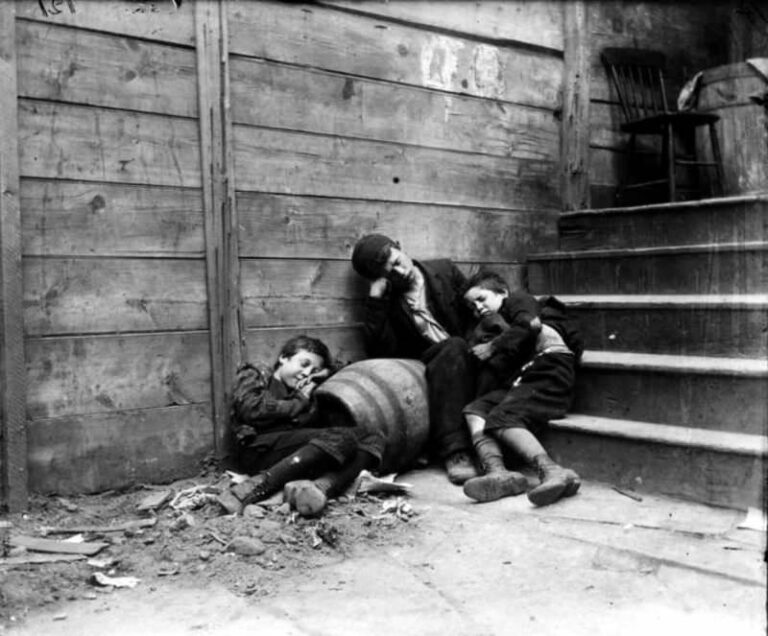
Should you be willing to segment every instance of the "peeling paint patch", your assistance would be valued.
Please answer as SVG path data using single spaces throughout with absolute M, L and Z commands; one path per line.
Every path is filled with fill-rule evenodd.
M 420 59 L 422 81 L 427 87 L 446 89 L 452 88 L 455 82 L 458 67 L 459 53 L 464 44 L 454 39 L 433 34 L 425 44 L 421 52 Z
M 504 88 L 502 68 L 501 62 L 499 58 L 499 48 L 481 44 L 476 47 L 474 63 L 474 82 L 477 89 L 480 94 L 485 97 L 500 98 L 504 93 Z

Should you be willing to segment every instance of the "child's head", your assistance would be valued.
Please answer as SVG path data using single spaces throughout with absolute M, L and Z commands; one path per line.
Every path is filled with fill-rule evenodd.
M 495 272 L 488 270 L 480 270 L 469 279 L 465 287 L 464 300 L 469 304 L 476 315 L 481 316 L 498 313 L 504 300 L 509 294 L 509 288 L 504 278 Z
M 289 387 L 294 388 L 299 381 L 319 371 L 330 367 L 332 362 L 328 347 L 318 339 L 304 335 L 300 335 L 290 339 L 283 345 L 276 362 L 274 376 Z

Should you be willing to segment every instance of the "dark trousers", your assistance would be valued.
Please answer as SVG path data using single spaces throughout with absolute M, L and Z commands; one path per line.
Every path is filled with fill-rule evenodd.
M 445 459 L 448 455 L 460 451 L 468 452 L 471 447 L 468 432 L 464 423 L 463 408 L 475 397 L 476 365 L 475 358 L 471 353 L 465 340 L 458 337 L 453 337 L 429 347 L 420 358 L 426 364 L 426 377 L 428 394 L 430 425 L 428 448 L 438 459 Z

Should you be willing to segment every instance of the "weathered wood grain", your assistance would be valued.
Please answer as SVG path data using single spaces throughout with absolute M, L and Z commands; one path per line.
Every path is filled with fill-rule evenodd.
M 172 117 L 20 99 L 19 104 L 19 122 L 20 168 L 22 176 L 130 183 L 146 185 L 197 186 L 201 185 L 199 135 L 196 121 Z
M 557 105 L 562 73 L 562 60 L 551 54 L 523 48 L 503 48 L 450 35 L 426 32 L 417 28 L 345 13 L 318 6 L 297 6 L 290 3 L 241 1 L 228 3 L 231 53 L 251 56 L 336 71 L 352 75 L 426 87 L 453 93 L 461 93 L 553 109 Z
M 563 51 L 563 17 L 560 4 L 545 0 L 511 0 L 472 2 L 442 2 L 437 10 L 433 0 L 410 0 L 406 2 L 392 2 L 381 0 L 361 2 L 353 0 L 323 0 L 322 4 L 350 9 L 363 13 L 464 33 L 494 40 L 512 40 Z
M 53 179 L 21 179 L 20 197 L 23 249 L 24 255 L 82 256 L 86 255 L 111 256 L 149 255 L 202 256 L 204 248 L 203 229 L 202 192 L 198 189 L 144 186 L 140 185 L 58 181 Z
M 310 326 L 247 330 L 244 334 L 246 354 L 245 358 L 250 361 L 263 361 L 270 364 L 276 359 L 282 346 L 289 338 L 301 334 L 307 334 L 320 339 L 328 346 L 332 356 L 343 362 L 350 362 L 367 358 L 363 346 L 362 332 L 360 325 L 346 325 L 344 326 Z
M 368 233 L 383 233 L 400 242 L 407 253 L 422 259 L 446 257 L 462 261 L 497 262 L 524 262 L 528 251 L 547 251 L 556 247 L 556 223 L 559 212 L 554 208 L 493 210 L 486 208 L 471 208 L 279 195 L 239 192 L 238 201 L 240 253 L 242 257 L 301 258 L 349 258 L 356 240 Z
M 558 204 L 557 161 L 502 159 L 487 156 L 458 153 L 379 142 L 352 140 L 294 132 L 283 132 L 235 125 L 234 154 L 236 183 L 239 190 L 430 203 L 498 208 L 553 208 Z
M 31 490 L 42 493 L 76 494 L 86 492 L 97 492 L 139 483 L 165 483 L 198 473 L 201 461 L 214 450 L 209 404 L 189 405 L 61 417 L 31 421 L 29 425 L 30 444 L 29 465 Z
M 544 160 L 556 160 L 559 142 L 559 125 L 551 111 L 542 109 L 461 95 L 452 95 L 420 88 L 374 81 L 247 58 L 233 58 L 231 65 L 233 119 L 237 123 L 322 133 L 495 155 Z
M 609 46 L 627 46 L 660 50 L 667 55 L 669 83 L 678 89 L 698 71 L 722 63 L 727 57 L 727 33 L 729 8 L 726 3 L 707 3 L 705 7 L 696 3 L 674 3 L 640 2 L 628 4 L 619 0 L 590 3 L 591 57 L 593 79 L 591 87 L 593 99 L 610 100 L 606 74 L 600 63 L 599 54 L 602 49 Z M 672 92 L 672 100 L 676 101 L 677 93 Z
M 194 52 L 189 49 L 107 34 L 42 24 L 35 22 L 19 21 L 17 31 L 19 90 L 20 96 L 189 117 L 197 117 L 196 72 Z
M 12 512 L 21 512 L 27 506 L 27 469 L 25 460 L 27 448 L 25 413 L 24 330 L 21 300 L 23 292 L 21 270 L 21 214 L 19 196 L 19 144 L 17 126 L 17 96 L 15 30 L 15 5 L 0 8 L 0 126 L 0 503 Z
M 368 292 L 368 283 L 354 272 L 349 261 L 323 260 L 311 260 L 260 259 L 242 261 L 241 273 L 244 320 L 246 328 L 301 326 L 311 325 L 315 327 L 359 323 L 362 319 L 362 304 Z M 514 289 L 520 289 L 523 284 L 524 267 L 520 264 L 495 264 L 490 267 L 503 275 Z M 481 266 L 477 263 L 456 263 L 467 275 L 475 271 Z
M 208 329 L 205 261 L 186 259 L 94 259 L 40 258 L 24 258 L 24 322 L 26 333 L 31 336 L 65 334 Z
M 32 419 L 91 413 L 113 413 L 124 410 L 210 402 L 210 352 L 207 332 L 169 333 L 142 335 L 65 337 L 57 338 L 31 338 L 27 340 L 27 416 Z
M 63 3 L 59 3 L 60 13 L 43 12 L 37 0 L 20 0 L 17 4 L 17 13 L 20 18 L 42 22 L 143 38 L 192 46 L 194 42 L 194 2 L 178 3 L 151 1 L 113 0 L 108 2 L 88 1 L 75 3 L 75 13 L 71 12 Z

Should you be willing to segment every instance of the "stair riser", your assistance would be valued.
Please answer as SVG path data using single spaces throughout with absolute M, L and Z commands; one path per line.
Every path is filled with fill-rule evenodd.
M 637 307 L 633 308 L 593 307 L 581 307 L 572 304 L 571 311 L 580 324 L 587 348 L 604 351 L 630 351 L 646 353 L 701 355 L 765 358 L 768 353 L 768 312 L 765 308 L 753 309 L 706 308 L 686 307 Z
M 657 371 L 627 370 L 582 367 L 579 372 L 576 397 L 572 412 L 615 418 L 706 429 L 765 435 L 768 418 L 768 407 L 766 399 L 768 392 L 768 379 L 762 378 L 684 373 L 662 373 Z
M 624 439 L 569 431 L 549 430 L 542 439 L 556 461 L 575 470 L 585 479 L 606 482 L 630 492 L 660 494 L 684 498 L 704 503 L 745 509 L 749 507 L 763 508 L 764 461 L 757 457 L 681 446 L 674 446 L 640 440 Z
M 530 260 L 528 266 L 529 289 L 536 294 L 749 294 L 765 293 L 768 288 L 768 252 L 759 250 L 700 253 L 651 254 L 640 256 L 602 256 L 594 258 L 557 259 L 548 261 Z
M 716 243 L 735 243 L 768 239 L 768 201 L 759 201 L 722 204 L 695 208 L 625 211 L 618 213 L 595 213 L 563 217 L 559 224 L 559 249 L 567 251 L 586 249 L 646 247 Z

